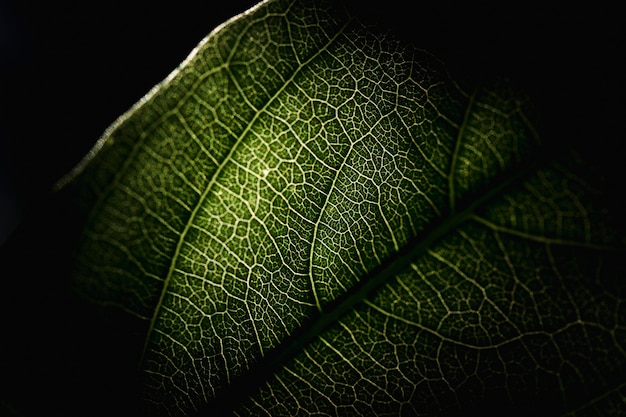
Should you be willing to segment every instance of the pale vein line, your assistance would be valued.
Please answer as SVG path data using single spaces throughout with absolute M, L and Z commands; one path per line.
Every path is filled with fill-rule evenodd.
M 200 374 L 197 368 L 195 361 L 193 361 L 193 355 L 189 351 L 187 347 L 182 343 L 178 341 L 170 335 L 164 332 L 157 329 L 156 331 L 176 345 L 183 351 L 184 351 L 191 360 L 193 370 L 196 375 L 197 380 L 201 387 L 202 395 L 205 401 L 209 401 L 206 395 L 206 392 L 202 378 L 200 378 Z M 189 392 L 184 394 L 189 395 Z
M 575 247 L 601 251 L 624 251 L 626 248 L 616 246 L 602 245 L 589 242 L 582 242 L 565 239 L 542 236 L 510 228 L 496 224 L 484 218 L 477 215 L 470 215 L 469 219 L 473 220 L 486 226 L 496 232 L 503 233 L 519 237 L 528 240 L 550 245 Z
M 399 103 L 399 97 L 405 97 L 409 101 L 417 105 L 414 99 L 403 96 L 400 92 L 400 88 L 402 84 L 407 83 L 415 84 L 418 88 L 422 90 L 425 95 L 428 96 L 428 90 L 437 86 L 438 82 L 426 88 L 422 87 L 418 82 L 412 81 L 415 74 L 413 74 L 415 65 L 410 65 L 410 74 L 408 75 L 406 80 L 401 83 L 396 83 L 395 100 L 395 106 L 394 110 L 405 130 L 408 137 L 410 137 L 413 144 L 422 157 L 438 174 L 445 178 L 447 176 L 440 167 L 436 164 L 426 155 L 414 136 L 411 131 L 411 126 L 407 125 L 405 118 L 401 116 L 401 109 L 405 110 L 409 112 L 413 112 L 412 107 L 403 105 Z M 448 118 L 444 116 L 434 104 L 429 103 L 443 119 L 454 126 L 457 124 L 452 123 Z M 416 58 L 413 55 L 412 59 L 414 64 Z
M 326 212 L 330 199 L 331 191 L 336 188 L 336 184 L 341 171 L 341 166 L 344 166 L 348 158 L 352 151 L 354 145 L 352 143 L 341 165 L 336 171 L 335 175 L 331 184 L 327 195 L 324 201 L 324 204 L 321 209 L 317 220 L 314 226 L 309 259 L 309 277 L 312 291 L 318 311 L 323 312 L 320 300 L 315 285 L 313 269 L 314 268 L 313 255 L 315 243 L 318 239 L 318 231 L 319 231 L 323 213 Z
M 254 177 L 259 181 L 264 183 L 267 188 L 271 190 L 273 195 L 277 198 L 279 198 L 284 201 L 291 212 L 297 215 L 299 219 L 306 223 L 313 224 L 313 221 L 305 217 L 304 215 L 293 208 L 288 198 L 283 194 L 281 190 L 277 189 L 267 178 L 260 175 L 256 172 L 243 165 L 236 161 L 231 162 L 240 169 L 250 175 Z M 245 203 L 245 199 L 241 198 L 241 196 L 233 193 L 227 187 L 223 187 L 224 191 L 231 193 L 232 196 L 237 199 L 243 203 Z M 252 209 L 248 207 L 252 215 L 254 216 Z M 287 182 L 288 183 L 287 187 L 295 184 Z M 260 221 L 260 219 L 256 219 Z
M 148 204 L 146 203 L 146 199 L 132 190 L 132 188 L 120 184 L 120 188 L 125 192 L 132 198 L 136 200 L 142 207 L 147 215 L 152 217 L 158 221 L 162 225 L 176 235 L 177 231 L 176 228 L 168 223 L 166 219 L 165 219 L 156 212 L 154 210 L 150 209 Z
M 490 299 L 487 293 L 486 287 L 482 285 L 475 279 L 466 274 L 463 269 L 459 265 L 444 257 L 438 253 L 432 250 L 428 250 L 425 252 L 453 270 L 458 276 L 462 277 L 465 281 L 469 282 L 481 292 L 483 296 L 484 302 L 488 303 L 496 312 L 514 328 L 520 336 L 522 332 L 516 324 L 516 323 L 511 320 L 508 315 L 504 313 L 497 303 Z
M 310 380 L 299 374 L 288 367 L 285 367 L 284 370 L 292 376 L 296 378 L 302 382 L 309 387 L 313 391 L 317 393 L 321 398 L 325 398 L 326 396 L 324 392 L 320 391 L 314 383 Z M 282 380 L 278 374 L 276 377 L 280 384 L 284 386 L 287 392 L 291 393 L 290 389 L 287 386 Z M 301 410 L 303 407 L 299 402 L 299 398 L 295 395 L 292 394 L 292 398 L 297 402 Z M 337 405 L 328 397 L 329 402 L 333 403 L 334 407 Z M 323 367 L 314 361 L 315 365 L 321 368 Z M 311 358 L 311 354 L 310 356 L 307 351 L 306 353 L 308 358 Z M 293 388 L 293 383 L 291 385 Z
M 155 307 L 148 331 L 147 331 L 142 352 L 139 363 L 143 363 L 151 335 L 155 328 L 156 320 L 175 269 L 176 262 L 179 256 L 187 234 L 193 224 L 202 204 L 212 190 L 225 166 L 230 162 L 239 146 L 261 114 L 265 113 L 267 109 L 274 101 L 286 88 L 293 81 L 303 68 L 328 49 L 333 42 L 342 35 L 344 31 L 351 22 L 349 18 L 345 23 L 329 41 L 298 68 L 292 75 L 281 87 L 254 116 L 240 135 L 212 176 L 210 181 L 193 210 L 187 223 L 181 234 L 172 258 L 159 299 Z
M 351 154 L 356 144 L 351 141 L 350 146 L 342 162 L 336 170 L 334 177 L 327 194 L 314 227 L 309 259 L 309 277 L 313 295 L 314 295 L 315 303 L 318 311 L 323 312 L 323 310 L 316 290 L 313 271 L 314 264 L 313 261 L 313 254 L 315 246 L 315 243 L 318 239 L 318 232 L 323 214 L 327 209 L 333 189 L 336 189 L 336 184 L 342 168 L 346 166 L 346 162 Z M 346 138 L 350 139 L 351 136 L 347 132 L 343 123 L 341 123 L 341 128 Z M 335 114 L 336 116 L 340 108 L 334 108 Z M 349 68 L 343 67 L 350 73 Z M 342 119 L 337 117 L 338 121 Z
M 454 175 L 456 168 L 462 140 L 465 134 L 471 112 L 473 107 L 476 94 L 475 90 L 470 96 L 462 124 L 461 123 L 456 141 L 455 148 L 452 155 L 450 170 L 448 177 L 449 193 L 449 200 L 450 210 L 454 213 L 455 207 L 455 200 Z
M 355 372 L 360 376 L 361 380 L 367 382 L 382 392 L 386 392 L 385 388 L 380 386 L 373 381 L 366 377 L 362 371 L 355 365 L 352 362 L 349 358 L 345 356 L 343 352 L 339 349 L 335 347 L 328 341 L 324 337 L 320 336 L 319 340 L 338 356 L 345 363 Z
M 434 336 L 444 342 L 454 345 L 477 350 L 494 350 L 531 336 L 543 336 L 552 337 L 564 332 L 573 327 L 578 326 L 589 326 L 593 324 L 591 323 L 574 321 L 574 322 L 564 324 L 563 326 L 551 332 L 545 331 L 530 331 L 519 333 L 515 336 L 505 339 L 498 343 L 491 345 L 480 345 L 463 342 L 444 335 L 424 325 L 393 313 L 368 300 L 364 300 L 364 304 L 381 314 L 385 316 L 424 331 Z
M 392 240 L 395 252 L 398 252 L 400 249 L 398 242 L 393 229 L 391 226 L 383 209 L 383 203 L 381 200 L 381 195 L 382 193 L 380 189 L 382 187 L 378 187 L 378 200 L 376 205 L 385 225 Z M 377 254 L 374 255 L 378 258 Z M 380 265 L 380 260 L 379 263 Z
M 218 161 L 204 145 L 204 143 L 197 135 L 189 125 L 185 117 L 177 109 L 176 116 L 183 127 L 185 131 L 194 141 L 199 147 L 205 156 L 216 166 L 218 165 Z M 194 188 L 195 191 L 195 185 Z
M 317 308 L 321 312 L 323 311 L 321 305 L 315 286 L 313 270 L 313 255 L 314 245 L 317 240 L 317 236 L 323 213 L 326 211 L 332 190 L 336 189 L 336 184 L 342 169 L 346 167 L 353 170 L 355 174 L 364 178 L 370 182 L 372 179 L 364 175 L 359 171 L 347 165 L 346 164 L 354 149 L 362 140 L 362 138 L 351 143 L 349 148 L 342 162 L 337 169 L 320 213 L 314 228 L 311 250 L 309 270 L 310 281 Z M 398 251 L 399 247 L 396 237 L 386 217 L 383 212 L 380 202 L 380 187 L 378 190 L 378 202 L 374 203 L 378 208 L 391 237 L 395 250 Z M 372 133 L 385 117 L 379 117 L 373 125 L 369 126 L 368 131 L 361 136 L 364 137 Z M 360 262 L 364 269 L 367 269 L 361 255 L 361 251 L 358 251 Z M 341 124 L 343 132 L 348 139 L 351 135 L 345 130 L 345 126 Z M 349 229 L 348 229 L 357 249 L 356 240 L 352 235 Z M 378 254 L 374 253 L 379 265 L 381 261 L 378 258 Z M 388 113 L 397 112 L 397 107 Z M 350 74 L 350 69 L 344 65 L 344 67 Z M 337 283 L 343 287 L 342 282 Z M 336 114 L 339 109 L 335 108 Z M 355 205 L 359 202 L 353 201 Z M 432 202 L 426 197 L 427 201 Z M 346 195 L 342 196 L 347 199 Z
M 251 290 L 251 285 L 252 271 L 249 271 L 247 276 L 246 283 L 246 290 L 244 296 L 245 301 L 244 303 L 249 319 L 250 319 L 250 323 L 255 335 L 261 355 L 262 357 L 265 354 L 262 341 L 260 335 L 253 312 L 250 307 L 251 303 L 249 300 L 249 295 L 250 291 L 255 292 L 254 290 Z
M 130 251 L 127 246 L 122 245 L 118 240 L 110 238 L 105 235 L 96 234 L 92 232 L 86 231 L 85 234 L 88 237 L 93 240 L 102 242 L 118 247 L 120 251 L 124 253 L 129 261 L 132 263 L 140 270 L 144 277 L 148 277 L 160 282 L 162 279 L 158 276 L 154 274 L 147 271 L 143 265 Z M 114 267 L 106 265 L 95 268 L 98 269 L 104 270 L 108 269 L 113 270 Z M 119 268 L 120 271 L 123 271 L 130 276 L 130 274 L 125 269 Z M 137 282 L 143 286 L 143 281 L 137 279 Z
M 294 130 L 292 124 L 289 123 L 283 118 L 278 115 L 268 113 L 269 116 L 276 120 L 282 123 L 292 134 L 297 141 L 313 158 L 327 169 L 331 170 L 335 168 L 328 165 L 326 161 L 317 155 L 317 153 L 312 150 L 301 138 Z

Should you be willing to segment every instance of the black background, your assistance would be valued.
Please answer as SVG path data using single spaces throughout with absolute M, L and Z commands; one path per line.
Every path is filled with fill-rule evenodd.
M 59 222 L 53 233 L 34 235 L 48 241 L 47 247 L 32 239 L 32 226 L 1 255 L 0 278 L 3 297 L 11 300 L 2 304 L 3 362 L 10 367 L 2 383 L 11 385 L 0 397 L 0 413 L 27 410 L 53 410 L 72 402 L 75 414 L 93 415 L 113 411 L 120 395 L 128 394 L 122 372 L 133 364 L 119 360 L 127 347 L 100 329 L 90 327 L 91 315 L 78 320 L 72 310 L 81 306 L 64 297 L 54 273 L 55 247 L 63 247 L 63 213 L 50 210 L 46 202 L 47 189 L 78 162 L 107 128 L 118 117 L 172 71 L 215 26 L 253 5 L 254 1 L 195 2 L 184 0 L 172 2 L 122 1 L 0 1 L 0 243 L 16 225 L 18 231 L 33 223 L 44 230 L 46 224 Z M 597 4 L 573 3 L 564 8 L 526 2 L 455 6 L 440 2 L 433 4 L 392 0 L 376 3 L 348 0 L 349 6 L 364 18 L 439 56 L 459 78 L 486 80 L 499 75 L 511 77 L 532 95 L 538 108 L 543 137 L 559 145 L 580 142 L 612 172 L 619 172 L 624 136 L 621 124 L 626 110 L 624 95 L 623 28 L 619 11 Z M 107 374 L 114 376 L 110 382 L 92 376 Z M 620 181 L 615 181 L 616 193 L 624 189 Z

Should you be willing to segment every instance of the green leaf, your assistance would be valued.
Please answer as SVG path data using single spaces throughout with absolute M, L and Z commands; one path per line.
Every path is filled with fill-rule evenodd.
M 626 312 L 621 260 L 626 248 L 622 227 L 605 201 L 608 191 L 594 159 L 541 135 L 530 99 L 511 82 L 500 78 L 473 84 L 455 79 L 437 57 L 363 23 L 354 13 L 332 2 L 268 1 L 216 28 L 178 69 L 108 129 L 88 157 L 61 185 L 62 193 L 74 193 L 85 218 L 75 250 L 73 287 L 91 303 L 124 311 L 141 323 L 136 351 L 145 409 L 149 415 L 186 415 L 223 409 L 242 415 L 439 415 L 502 407 L 530 408 L 542 401 L 569 415 L 623 411 L 626 394 Z

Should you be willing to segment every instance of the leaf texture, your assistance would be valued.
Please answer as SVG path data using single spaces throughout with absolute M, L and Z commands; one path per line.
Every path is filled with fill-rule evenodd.
M 610 268 L 624 251 L 624 240 L 597 199 L 603 194 L 578 153 L 556 161 L 536 157 L 542 148 L 528 99 L 504 80 L 469 88 L 456 84 L 439 59 L 365 25 L 336 3 L 278 0 L 263 3 L 213 31 L 174 73 L 111 127 L 68 185 L 79 187 L 88 218 L 76 254 L 75 283 L 80 292 L 97 303 L 119 307 L 145 322 L 144 346 L 139 365 L 144 376 L 146 408 L 155 414 L 190 416 L 243 384 L 260 367 L 266 377 L 238 403 L 227 403 L 238 415 L 434 415 L 468 409 L 502 396 L 507 404 L 522 404 L 529 398 L 550 397 L 561 411 L 574 415 L 623 397 L 625 331 L 624 286 Z

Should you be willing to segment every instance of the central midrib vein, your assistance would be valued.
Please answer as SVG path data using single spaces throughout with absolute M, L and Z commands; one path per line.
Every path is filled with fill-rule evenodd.
M 216 183 L 222 172 L 232 158 L 240 144 L 241 144 L 256 121 L 267 109 L 274 101 L 297 76 L 303 69 L 322 53 L 326 51 L 345 30 L 352 21 L 349 17 L 346 21 L 332 37 L 310 57 L 300 65 L 284 83 L 255 114 L 240 135 L 220 164 L 214 172 L 209 182 L 192 211 L 179 238 L 166 276 L 163 283 L 163 287 L 156 305 L 150 323 L 145 339 L 141 355 L 138 364 L 140 368 L 143 363 L 148 349 L 149 343 L 157 321 L 160 309 L 163 303 L 165 297 L 172 277 L 174 273 L 176 264 L 187 234 L 195 220 L 198 212 L 203 203 Z
M 324 311 L 315 314 L 279 345 L 265 355 L 254 367 L 238 377 L 211 399 L 197 415 L 202 415 L 203 411 L 216 408 L 231 411 L 224 414 L 230 415 L 239 400 L 256 391 L 274 372 L 293 358 L 330 326 L 337 322 L 375 291 L 393 279 L 399 272 L 410 266 L 412 262 L 443 238 L 464 223 L 473 219 L 477 211 L 506 190 L 528 176 L 539 165 L 538 161 L 527 161 L 527 163 L 514 166 L 504 175 L 497 177 L 469 199 L 461 202 L 459 209 L 451 213 L 411 240 L 376 269 L 372 271 L 347 292 L 338 297 L 335 301 L 325 305 Z

